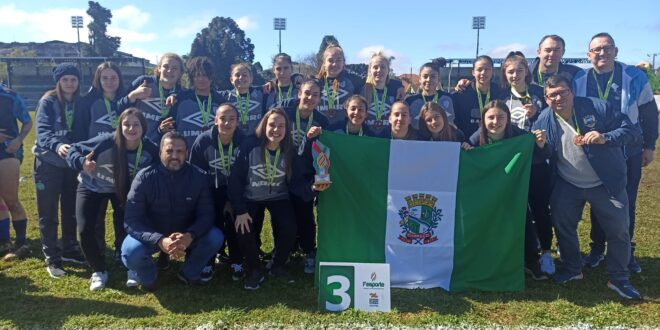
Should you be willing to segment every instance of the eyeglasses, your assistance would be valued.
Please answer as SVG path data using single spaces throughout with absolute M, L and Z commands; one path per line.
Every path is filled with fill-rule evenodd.
M 596 54 L 602 53 L 600 52 L 603 51 L 607 54 L 609 54 L 613 52 L 616 47 L 611 45 L 604 45 L 606 46 L 601 46 L 590 49 L 589 48 L 589 52 Z
M 560 96 L 563 98 L 565 98 L 569 96 L 570 92 L 571 91 L 567 89 L 559 91 L 544 95 L 549 99 L 555 101 Z

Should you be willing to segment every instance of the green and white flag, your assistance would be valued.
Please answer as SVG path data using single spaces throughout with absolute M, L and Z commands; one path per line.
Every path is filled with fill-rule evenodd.
M 333 183 L 329 189 L 320 194 L 318 209 L 318 246 L 317 261 L 322 262 L 390 263 L 392 287 L 409 288 L 429 288 L 440 287 L 450 291 L 458 291 L 471 289 L 501 291 L 523 290 L 524 286 L 523 261 L 524 235 L 528 187 L 533 147 L 533 137 L 529 134 L 468 151 L 461 151 L 459 143 L 447 142 L 405 141 L 343 135 L 324 132 L 320 141 L 332 151 L 329 174 Z

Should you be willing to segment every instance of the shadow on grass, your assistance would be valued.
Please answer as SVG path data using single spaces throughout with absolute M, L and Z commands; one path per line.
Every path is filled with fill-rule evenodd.
M 31 279 L 24 277 L 8 277 L 0 271 L 0 295 L 5 302 L 3 304 L 4 308 L 0 308 L 0 319 L 10 321 L 18 328 L 31 328 L 35 327 L 58 328 L 62 327 L 67 319 L 73 316 L 101 314 L 119 318 L 140 318 L 158 315 L 154 309 L 88 299 L 64 297 L 57 297 L 38 295 L 39 288 L 34 285 Z

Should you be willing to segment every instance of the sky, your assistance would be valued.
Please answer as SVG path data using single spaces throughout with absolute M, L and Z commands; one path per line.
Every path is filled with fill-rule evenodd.
M 273 17 L 287 18 L 287 30 L 282 31 L 282 51 L 291 55 L 294 61 L 317 51 L 324 35 L 332 34 L 339 40 L 349 63 L 367 63 L 372 53 L 379 50 L 395 57 L 392 66 L 396 74 L 415 72 L 425 62 L 434 57 L 457 58 L 474 58 L 476 50 L 477 31 L 472 29 L 472 16 L 486 16 L 486 28 L 480 31 L 479 53 L 501 58 L 511 50 L 520 50 L 528 57 L 534 57 L 541 36 L 557 33 L 566 40 L 566 57 L 585 57 L 591 36 L 600 32 L 610 32 L 619 48 L 618 60 L 631 64 L 651 60 L 650 54 L 657 53 L 656 66 L 660 66 L 660 2 L 648 0 L 619 2 L 586 0 L 519 1 L 519 7 L 512 7 L 508 1 L 403 1 L 343 0 L 302 2 L 289 0 L 267 1 L 258 0 L 170 1 L 151 1 L 101 0 L 100 4 L 113 12 L 113 19 L 107 34 L 122 37 L 120 50 L 156 62 L 159 55 L 165 52 L 188 53 L 195 36 L 216 16 L 232 17 L 255 45 L 255 61 L 260 61 L 265 68 L 270 67 L 272 56 L 278 52 L 278 32 L 273 29 Z M 87 1 L 3 0 L 0 6 L 0 42 L 40 42 L 52 40 L 77 41 L 76 30 L 71 27 L 70 15 L 82 15 L 85 27 L 91 20 L 86 14 Z M 80 30 L 81 41 L 87 41 L 87 27 Z

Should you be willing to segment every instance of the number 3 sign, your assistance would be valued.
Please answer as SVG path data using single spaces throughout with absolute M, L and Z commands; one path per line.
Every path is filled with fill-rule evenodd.
M 319 309 L 323 311 L 338 312 L 351 308 L 366 311 L 377 311 L 390 312 L 390 273 L 389 264 L 347 263 L 321 262 L 319 266 Z

